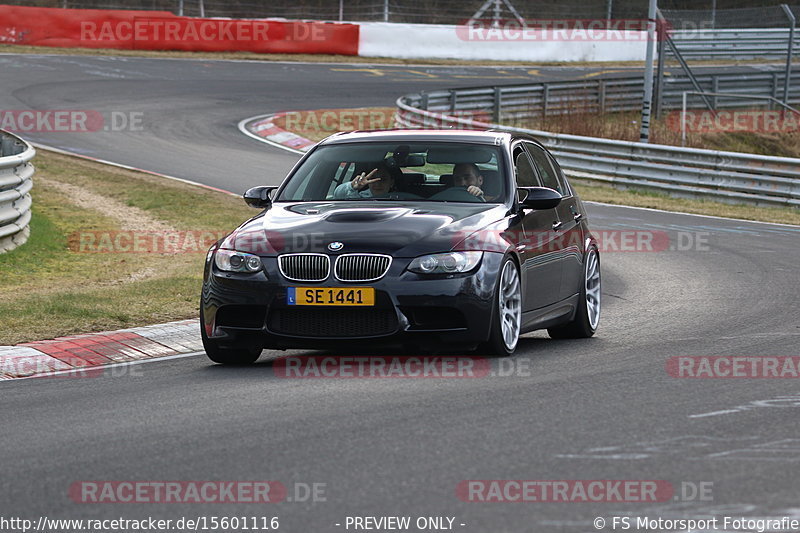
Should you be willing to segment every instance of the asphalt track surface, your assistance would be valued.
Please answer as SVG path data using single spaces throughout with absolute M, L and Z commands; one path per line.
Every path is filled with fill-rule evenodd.
M 797 468 L 800 461 L 800 390 L 795 379 L 679 379 L 669 376 L 664 365 L 673 356 L 800 356 L 800 317 L 798 279 L 800 228 L 743 222 L 591 204 L 589 221 L 595 230 L 667 231 L 674 249 L 653 252 L 607 252 L 602 255 L 604 308 L 599 334 L 590 340 L 555 341 L 538 332 L 522 338 L 515 359 L 490 361 L 496 375 L 472 379 L 288 379 L 277 377 L 272 364 L 279 352 L 266 352 L 253 368 L 224 368 L 197 356 L 121 368 L 98 377 L 25 380 L 0 384 L 0 516 L 30 518 L 170 518 L 206 516 L 279 516 L 281 532 L 344 531 L 346 516 L 455 516 L 454 529 L 467 532 L 596 531 L 592 521 L 603 516 L 611 532 L 612 517 L 695 518 L 716 516 L 799 517 Z M 145 131 L 28 136 L 39 142 L 236 191 L 258 183 L 276 183 L 297 157 L 242 136 L 234 127 L 242 117 L 288 109 L 390 105 L 399 94 L 419 89 L 501 83 L 505 75 L 491 69 L 421 67 L 435 78 L 382 66 L 383 75 L 335 69 L 364 67 L 47 56 L 0 56 L 0 108 L 132 110 L 145 112 Z M 294 483 L 325 483 L 325 501 L 255 504 L 78 504 L 68 497 L 69 485 L 82 480 L 278 480 L 293 492 Z M 668 480 L 677 490 L 678 501 L 626 503 L 465 503 L 455 496 L 460 480 Z M 592 75 L 590 69 L 501 69 L 535 79 Z M 681 498 L 684 483 L 712 483 L 704 500 Z

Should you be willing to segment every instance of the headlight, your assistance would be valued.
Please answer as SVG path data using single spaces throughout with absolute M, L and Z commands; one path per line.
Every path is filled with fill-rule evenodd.
M 260 257 L 255 255 L 246 253 L 229 250 L 217 250 L 215 256 L 215 264 L 220 270 L 232 272 L 257 272 L 261 270 L 263 266 Z
M 482 257 L 483 252 L 479 251 L 465 251 L 463 252 L 453 252 L 428 255 L 415 258 L 411 263 L 407 269 L 413 272 L 423 274 L 435 274 L 462 273 L 470 271 L 476 267 Z

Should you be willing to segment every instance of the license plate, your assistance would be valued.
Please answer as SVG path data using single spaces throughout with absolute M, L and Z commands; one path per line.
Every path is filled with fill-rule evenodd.
M 374 294 L 374 288 L 370 287 L 326 288 L 314 287 L 289 287 L 287 293 L 287 305 L 311 305 L 334 306 L 374 306 L 375 297 Z

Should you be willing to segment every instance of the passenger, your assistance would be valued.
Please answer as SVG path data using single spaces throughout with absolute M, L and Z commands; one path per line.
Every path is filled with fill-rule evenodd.
M 340 184 L 334 191 L 334 199 L 348 199 L 378 197 L 387 196 L 394 186 L 395 182 L 392 171 L 382 162 L 368 174 L 363 172 L 350 181 Z

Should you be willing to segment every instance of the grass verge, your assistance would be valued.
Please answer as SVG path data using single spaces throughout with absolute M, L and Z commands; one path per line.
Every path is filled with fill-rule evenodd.
M 800 131 L 795 127 L 800 120 L 790 115 L 784 129 L 774 131 L 729 131 L 687 132 L 686 147 L 714 150 L 751 153 L 755 154 L 796 158 L 800 156 Z M 639 141 L 641 112 L 635 111 L 600 114 L 595 112 L 584 112 L 576 108 L 560 115 L 555 115 L 508 123 L 507 125 L 544 131 L 631 141 Z M 680 111 L 667 111 L 661 118 L 651 120 L 650 131 L 650 143 L 681 146 Z M 758 109 L 744 110 L 743 117 L 752 112 L 755 116 L 761 116 Z M 706 119 L 710 121 L 710 114 Z
M 206 244 L 181 238 L 182 254 L 174 245 L 157 251 L 127 252 L 129 241 L 103 241 L 104 236 L 113 239 L 115 235 L 145 235 L 154 228 L 168 228 L 173 235 L 196 235 L 201 231 L 211 242 L 254 214 L 239 198 L 203 188 L 40 150 L 35 160 L 37 171 L 34 177 L 32 230 L 29 242 L 12 252 L 0 255 L 0 314 L 3 318 L 0 334 L 0 346 L 72 334 L 132 327 L 197 316 Z M 63 183 L 76 187 L 93 202 L 91 206 L 74 195 L 63 193 Z M 88 237 L 95 246 L 81 246 L 80 238 Z
M 600 184 L 589 181 L 571 179 L 570 183 L 574 186 L 582 200 L 637 207 L 641 207 L 661 210 L 723 217 L 746 220 L 800 225 L 800 210 L 789 207 L 761 207 L 739 204 L 729 204 L 707 200 L 677 198 L 655 192 L 632 189 L 620 190 L 605 184 Z

